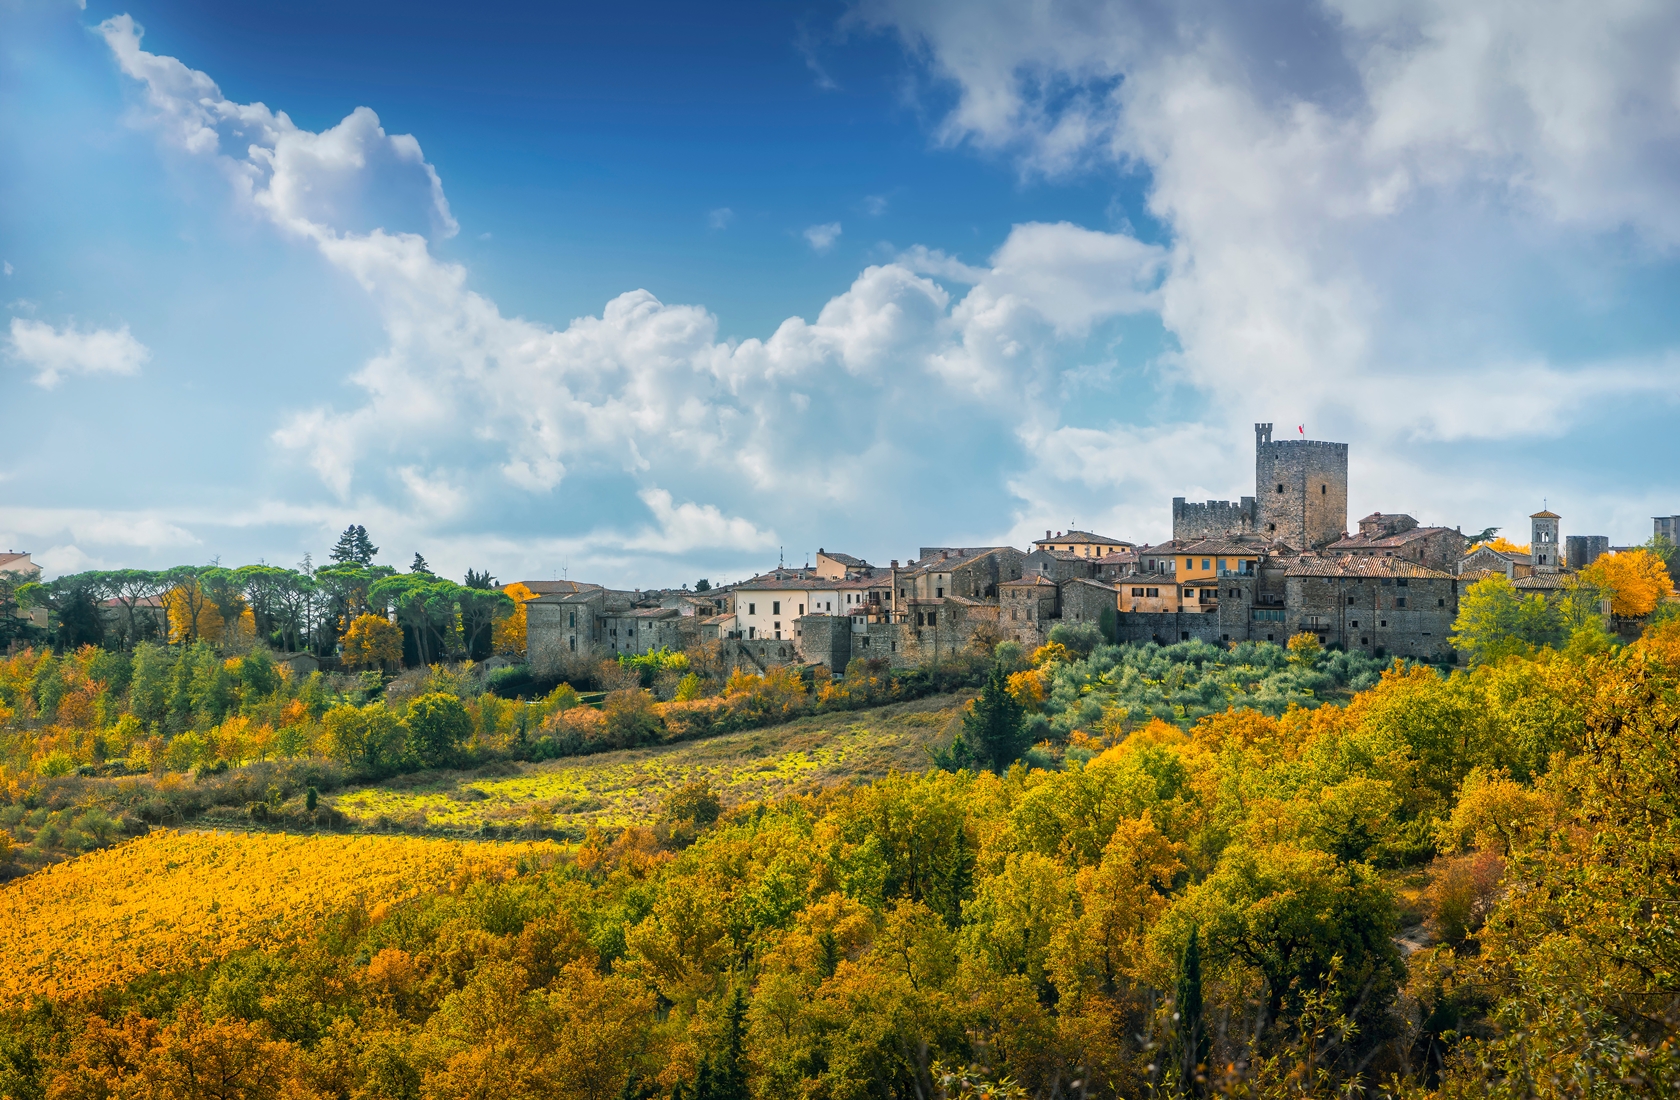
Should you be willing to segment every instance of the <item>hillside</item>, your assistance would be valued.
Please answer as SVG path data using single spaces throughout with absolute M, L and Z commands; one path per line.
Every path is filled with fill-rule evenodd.
M 721 735 L 706 740 L 542 762 L 502 764 L 471 772 L 432 770 L 346 790 L 330 799 L 353 827 L 457 833 L 483 833 L 487 826 L 498 831 L 581 838 L 588 825 L 609 828 L 651 824 L 668 792 L 692 781 L 709 782 L 726 806 L 764 801 L 841 784 L 872 781 L 893 771 L 918 772 L 930 767 L 929 749 L 953 735 L 965 696 L 942 695 L 912 702 L 850 712 L 810 716 L 770 727 Z

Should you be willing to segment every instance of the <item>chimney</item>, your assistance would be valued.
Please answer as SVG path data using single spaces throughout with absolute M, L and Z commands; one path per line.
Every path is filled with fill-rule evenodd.
M 1047 528 L 1045 538 L 1046 540 L 1051 539 L 1052 535 L 1051 531 Z

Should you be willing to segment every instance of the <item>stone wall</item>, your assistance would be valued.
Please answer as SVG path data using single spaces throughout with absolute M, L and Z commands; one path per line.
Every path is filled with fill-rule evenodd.
M 1454 659 L 1449 635 L 1457 612 L 1457 583 L 1450 577 L 1294 576 L 1287 578 L 1285 629 L 1278 641 L 1302 631 L 1316 634 L 1325 646 L 1335 645 L 1380 656 L 1402 656 L 1429 660 Z
M 1117 633 L 1120 644 L 1155 642 L 1164 646 L 1190 640 L 1199 640 L 1217 644 L 1219 640 L 1219 618 L 1218 614 L 1169 612 L 1158 613 L 1122 612 L 1117 615 Z
M 1343 537 L 1347 530 L 1348 444 L 1290 439 L 1272 442 L 1268 424 L 1262 441 L 1257 442 L 1256 475 L 1259 533 L 1270 539 L 1280 539 L 1289 546 L 1302 550 L 1324 546 Z
M 843 673 L 852 657 L 851 644 L 854 627 L 851 615 L 813 614 L 796 619 L 795 626 L 800 650 L 805 663 L 822 665 L 837 673 Z
M 1245 496 L 1238 502 L 1209 500 L 1205 502 L 1189 503 L 1182 497 L 1174 497 L 1172 503 L 1173 535 L 1174 540 L 1195 540 L 1253 533 L 1258 530 L 1258 515 L 1255 497 Z
M 1609 551 L 1609 541 L 1606 535 L 1572 535 L 1565 538 L 1565 563 L 1570 570 L 1578 570 L 1584 568 Z

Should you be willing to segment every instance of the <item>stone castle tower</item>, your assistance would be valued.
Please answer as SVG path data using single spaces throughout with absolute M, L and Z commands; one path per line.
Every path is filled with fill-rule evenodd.
M 1560 539 L 1560 517 L 1546 509 L 1531 516 L 1531 541 L 1530 546 L 1534 573 L 1539 574 L 1558 573 L 1560 566 L 1560 557 L 1562 546 Z
M 1258 506 L 1258 534 L 1302 550 L 1322 547 L 1343 537 L 1347 528 L 1348 444 L 1301 439 L 1272 440 L 1272 423 L 1256 424 L 1256 494 Z

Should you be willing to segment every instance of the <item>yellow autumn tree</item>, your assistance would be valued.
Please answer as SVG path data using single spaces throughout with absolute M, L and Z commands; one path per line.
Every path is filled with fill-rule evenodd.
M 403 654 L 402 630 L 382 616 L 364 613 L 353 620 L 341 641 L 342 658 L 346 668 L 378 668 L 402 662 Z
M 1517 544 L 1501 535 L 1491 539 L 1476 545 L 1473 549 L 1485 548 L 1500 552 L 1511 553 L 1530 554 L 1530 544 Z
M 172 587 L 163 597 L 169 625 L 169 641 L 173 644 L 191 643 L 201 640 L 220 641 L 223 637 L 226 624 L 215 604 L 210 600 L 196 580 Z
M 494 626 L 493 633 L 494 652 L 501 655 L 514 656 L 525 656 L 527 649 L 527 614 L 525 602 L 539 595 L 520 581 L 502 587 L 504 592 L 515 601 L 515 607 L 512 613 Z
M 1672 580 L 1665 565 L 1660 558 L 1644 549 L 1602 555 L 1581 573 L 1581 580 L 1598 588 L 1612 599 L 1612 614 L 1623 617 L 1641 617 L 1651 613 L 1662 598 L 1673 591 Z

